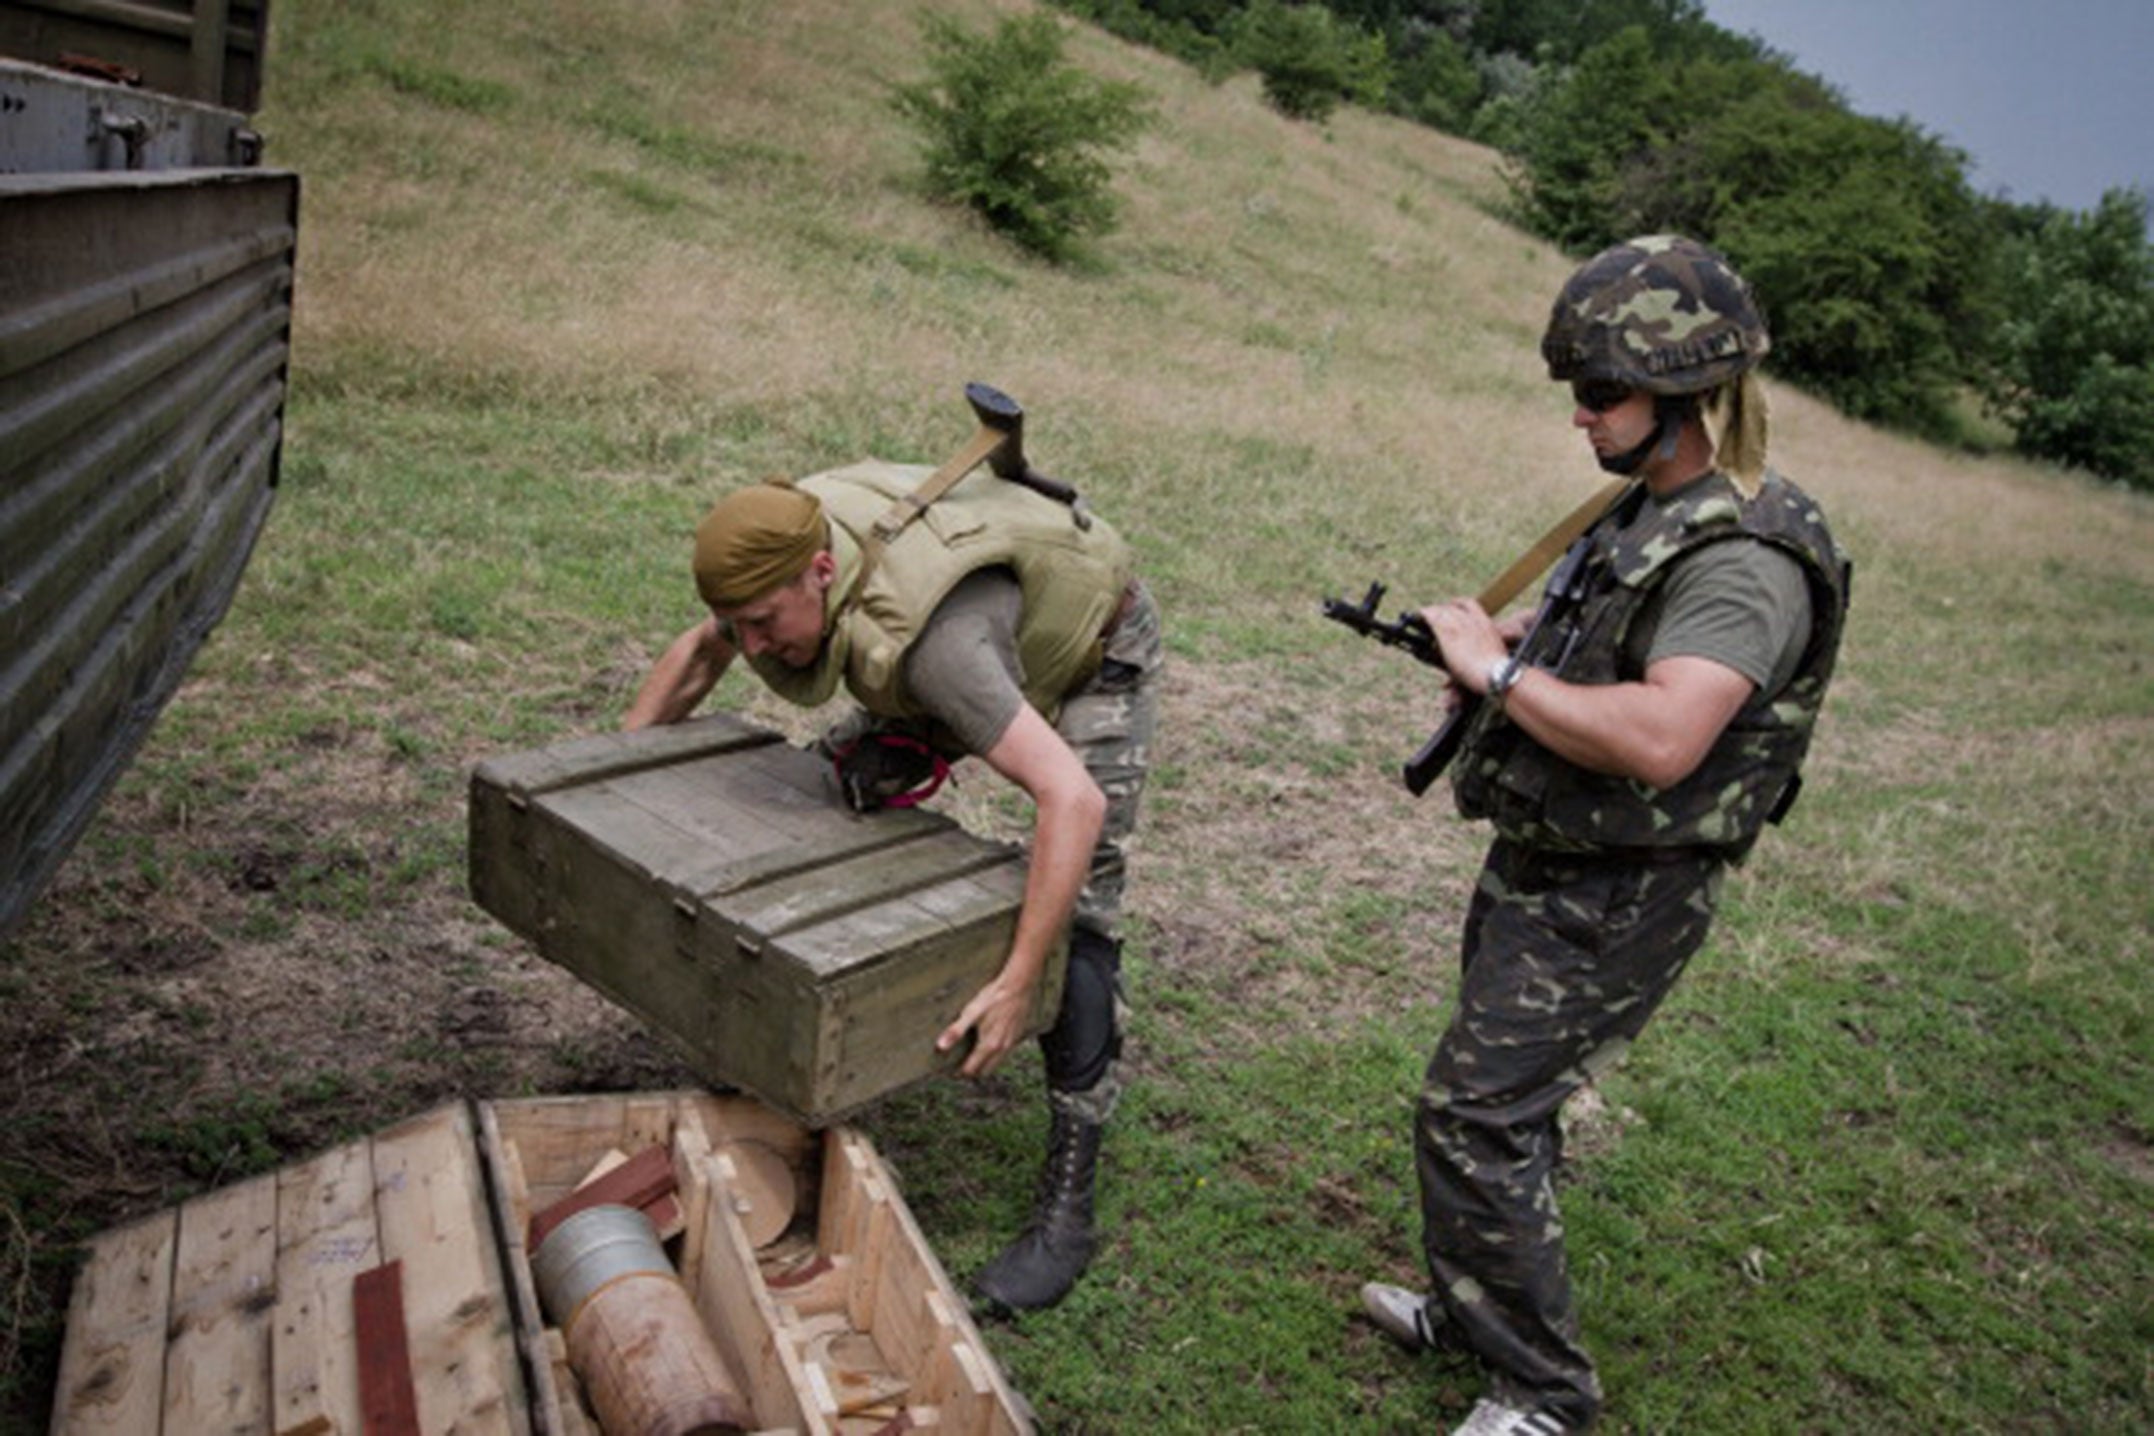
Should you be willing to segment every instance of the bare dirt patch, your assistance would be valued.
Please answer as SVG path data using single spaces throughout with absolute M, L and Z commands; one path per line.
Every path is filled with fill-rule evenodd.
M 1213 992 L 1276 1041 L 1282 1012 L 1316 1030 L 1346 1030 L 1379 1013 L 1397 1013 L 1403 1001 L 1433 1001 L 1451 988 L 1459 924 L 1482 838 L 1455 817 L 1443 789 L 1415 800 L 1379 754 L 1407 755 L 1424 737 L 1415 714 L 1433 700 L 1432 678 L 1376 671 L 1374 682 L 1348 667 L 1339 689 L 1319 695 L 1291 686 L 1261 664 L 1173 668 L 1159 758 L 1162 771 L 1204 774 L 1201 793 L 1169 787 L 1152 795 L 1134 862 L 1132 901 L 1145 937 L 1144 953 L 1165 979 Z M 1228 1028 L 1213 1040 L 1236 1041 L 1254 1034 Z

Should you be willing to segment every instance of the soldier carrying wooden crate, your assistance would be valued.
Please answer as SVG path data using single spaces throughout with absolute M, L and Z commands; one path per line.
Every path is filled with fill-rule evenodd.
M 936 1040 L 942 1051 L 973 1041 L 962 1075 L 990 1073 L 1019 1041 L 1052 950 L 1068 927 L 1068 967 L 1059 1017 L 1041 1039 L 1051 1110 L 1048 1150 L 1034 1211 L 1023 1233 L 974 1278 L 978 1293 L 1001 1309 L 1037 1309 L 1062 1299 L 1094 1253 L 1093 1188 L 1102 1129 L 1120 1093 L 1118 1001 L 1124 843 L 1134 827 L 1156 725 L 1162 653 L 1160 618 L 1125 542 L 1068 487 L 1029 468 L 1021 453 L 1021 409 L 1001 392 L 975 383 L 966 392 L 981 422 L 974 440 L 938 470 L 870 461 L 806 478 L 755 485 L 722 498 L 697 529 L 693 572 L 709 616 L 680 635 L 657 661 L 623 722 L 630 729 L 687 718 L 738 655 L 780 696 L 806 707 L 824 703 L 841 683 L 860 706 L 822 739 L 848 802 L 860 808 L 911 803 L 931 792 L 954 759 L 976 754 L 1031 796 L 1036 814 L 1022 907 L 1005 963 Z M 963 481 L 984 461 L 997 477 Z

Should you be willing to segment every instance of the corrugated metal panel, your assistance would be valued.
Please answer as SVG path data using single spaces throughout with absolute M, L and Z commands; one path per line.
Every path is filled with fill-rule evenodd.
M 0 52 L 54 68 L 76 68 L 156 91 L 251 114 L 258 107 L 268 0 L 0 0 Z
M 0 176 L 0 544 L 0 933 L 10 928 L 77 836 L 179 683 L 194 653 L 226 610 L 272 499 L 281 434 L 298 198 L 297 176 L 265 170 L 202 170 L 136 174 Z

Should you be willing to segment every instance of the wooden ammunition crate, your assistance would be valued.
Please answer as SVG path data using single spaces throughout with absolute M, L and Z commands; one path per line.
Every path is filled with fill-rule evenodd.
M 949 1436 L 1010 1436 L 1033 1428 L 867 1138 L 848 1127 L 813 1132 L 742 1096 L 667 1093 L 531 1099 L 446 1107 L 292 1167 L 215 1192 L 95 1239 L 74 1288 L 52 1427 L 54 1436 L 180 1436 L 241 1431 L 314 1436 L 382 1429 L 363 1420 L 387 1375 L 408 1374 L 412 1430 L 482 1436 L 600 1436 L 555 1331 L 541 1317 L 525 1244 L 534 1220 L 619 1161 L 662 1155 L 669 1189 L 647 1210 L 671 1232 L 667 1253 L 764 1431 L 833 1436 L 928 1428 Z M 359 1277 L 399 1262 L 404 1348 L 384 1350 L 379 1316 L 362 1316 L 353 1299 Z
M 722 713 L 672 726 L 587 738 L 484 762 L 473 775 L 470 796 L 470 883 L 476 901 L 541 952 L 653 1026 L 713 1083 L 745 1089 L 808 1125 L 827 1123 L 914 1082 L 955 1068 L 963 1053 L 937 1054 L 933 1040 L 1002 966 L 1021 902 L 1026 868 L 1018 848 L 973 837 L 948 819 L 913 807 L 857 817 L 838 802 L 827 762 L 763 729 Z M 1059 1005 L 1064 966 L 1059 952 L 1050 962 L 1027 1031 L 1047 1027 Z

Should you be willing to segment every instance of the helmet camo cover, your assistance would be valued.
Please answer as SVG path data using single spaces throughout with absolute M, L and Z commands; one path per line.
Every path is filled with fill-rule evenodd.
M 1758 363 L 1771 348 L 1767 327 L 1749 287 L 1718 252 L 1687 238 L 1663 235 L 1639 238 L 1608 248 L 1579 267 L 1557 297 L 1541 344 L 1552 380 L 1605 379 L 1657 394 L 1691 394 L 1727 383 Z

